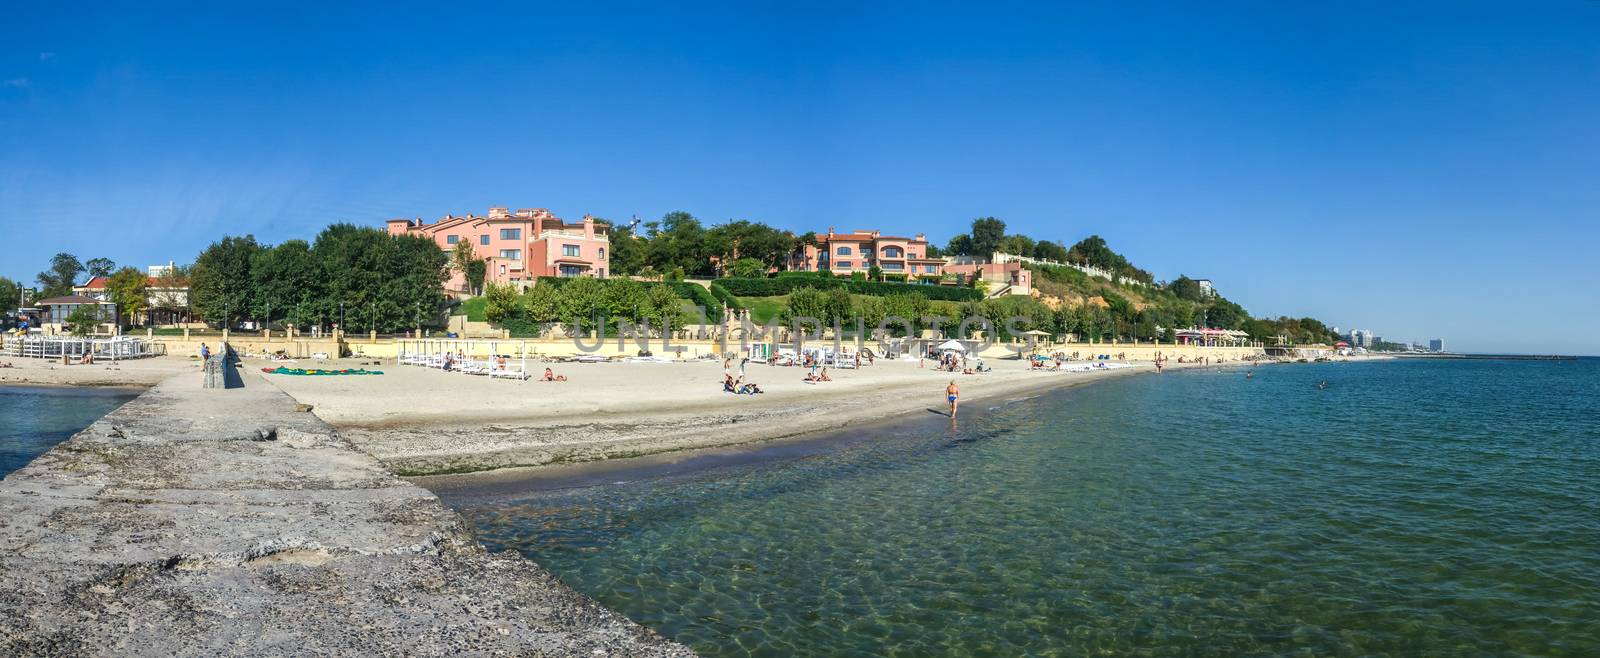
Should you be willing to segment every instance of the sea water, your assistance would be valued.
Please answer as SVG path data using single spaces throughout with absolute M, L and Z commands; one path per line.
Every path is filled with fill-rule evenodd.
M 618 474 L 597 485 L 545 490 L 537 480 L 489 495 L 444 491 L 492 549 L 515 549 L 598 601 L 709 656 L 1334 655 L 1600 655 L 1600 360 L 1562 362 L 1428 361 L 1297 365 L 1181 372 L 1126 378 L 1009 403 L 971 403 L 958 423 L 930 414 L 834 441 L 834 447 L 780 460 L 755 460 L 667 476 Z
M 10 474 L 60 442 L 68 438 L 127 401 L 137 396 L 138 392 L 130 389 L 27 386 L 0 386 L 0 477 Z

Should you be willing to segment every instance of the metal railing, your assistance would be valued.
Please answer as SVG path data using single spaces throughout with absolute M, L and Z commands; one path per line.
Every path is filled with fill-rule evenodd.
M 51 359 L 67 358 L 83 360 L 87 353 L 93 359 L 107 359 L 112 360 L 142 358 L 166 354 L 166 346 L 162 343 L 127 337 L 100 339 L 54 336 L 9 336 L 4 338 L 3 353 L 12 357 Z

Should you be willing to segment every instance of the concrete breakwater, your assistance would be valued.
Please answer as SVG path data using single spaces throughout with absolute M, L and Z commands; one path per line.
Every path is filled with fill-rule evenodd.
M 459 518 L 430 493 L 393 475 L 257 374 L 244 373 L 244 388 L 202 390 L 200 372 L 170 378 L 0 482 L 0 655 L 435 655 L 688 656 L 692 653 L 565 587 L 537 565 L 514 555 L 486 553 Z

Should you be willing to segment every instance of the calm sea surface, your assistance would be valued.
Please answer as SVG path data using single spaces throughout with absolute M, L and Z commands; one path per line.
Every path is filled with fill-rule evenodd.
M 932 414 L 802 454 L 671 474 L 621 473 L 605 484 L 540 491 L 541 483 L 440 492 L 472 520 L 490 548 L 520 550 L 577 589 L 708 656 L 1332 655 L 1497 655 L 1600 656 L 1600 360 L 1568 362 L 1415 361 L 1265 367 L 1249 380 L 1235 370 L 1132 377 L 975 412 L 955 426 Z
M 11 386 L 0 386 L 0 478 L 26 465 L 36 457 L 94 422 L 117 407 L 138 395 L 137 391 L 120 389 Z

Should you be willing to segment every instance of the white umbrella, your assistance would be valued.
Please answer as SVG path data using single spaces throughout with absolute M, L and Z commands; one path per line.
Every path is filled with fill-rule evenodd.
M 937 349 L 942 350 L 951 350 L 965 352 L 966 348 L 960 341 L 952 339 L 939 345 Z

